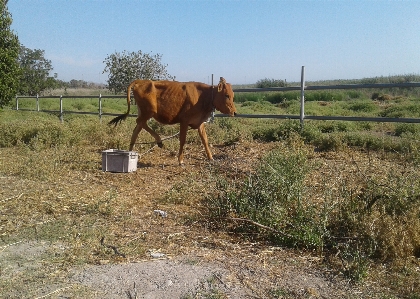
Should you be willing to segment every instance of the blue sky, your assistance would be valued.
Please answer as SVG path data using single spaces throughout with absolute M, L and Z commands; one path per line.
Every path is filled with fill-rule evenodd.
M 12 28 L 26 48 L 45 50 L 45 57 L 50 60 L 59 79 L 67 81 L 74 79 L 96 82 L 105 82 L 108 74 L 101 74 L 105 66 L 103 60 L 109 55 L 116 52 L 140 50 L 145 53 L 162 54 L 162 62 L 168 65 L 167 71 L 179 81 L 198 81 L 209 83 L 212 74 L 217 78 L 222 76 L 234 84 L 250 84 L 264 78 L 285 79 L 289 82 L 300 80 L 301 66 L 305 66 L 307 81 L 331 79 L 356 79 L 379 76 L 420 73 L 420 1 L 384 1 L 375 0 L 322 1 L 226 0 L 210 1 L 174 0 L 170 1 L 132 0 L 9 0 L 8 7 L 13 19 Z

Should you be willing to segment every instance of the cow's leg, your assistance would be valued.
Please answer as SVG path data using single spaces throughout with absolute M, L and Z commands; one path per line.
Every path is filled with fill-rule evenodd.
M 188 129 L 188 124 L 185 124 L 181 123 L 180 126 L 180 133 L 179 135 L 180 145 L 178 157 L 179 164 L 182 165 L 183 163 L 183 148 L 185 144 L 186 140 L 186 137 Z
M 199 135 L 201 139 L 203 145 L 205 149 L 207 157 L 209 160 L 213 160 L 213 158 L 209 148 L 207 135 L 205 129 L 204 123 L 202 123 L 197 130 L 198 130 Z
M 143 127 L 143 125 L 144 121 L 143 121 L 139 118 L 136 120 L 137 124 L 133 131 L 130 144 L 129 150 L 132 151 L 132 150 L 134 146 L 138 136 Z
M 161 149 L 163 146 L 163 144 L 160 136 L 145 123 L 143 127 L 147 132 L 148 132 L 155 138 L 156 142 Z

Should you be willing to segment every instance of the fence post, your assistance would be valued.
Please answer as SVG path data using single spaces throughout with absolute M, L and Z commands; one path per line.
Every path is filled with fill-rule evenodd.
M 36 98 L 36 104 L 37 110 L 39 113 L 40 108 L 39 110 L 39 96 L 37 93 Z
M 303 128 L 305 115 L 304 110 L 304 97 L 305 79 L 305 68 L 306 67 L 302 66 L 301 75 L 301 99 L 300 116 L 300 120 L 301 128 Z
M 17 95 L 16 98 L 16 110 L 19 110 L 18 97 Z
M 213 92 L 214 86 L 214 74 L 212 74 L 211 77 L 212 94 L 212 102 L 213 100 L 213 96 L 214 90 Z M 215 109 L 213 108 L 210 119 L 210 123 L 213 123 L 214 122 L 215 114 Z
M 62 99 L 62 95 L 60 95 L 60 122 L 63 123 L 63 106 Z
M 99 119 L 101 123 L 102 120 L 102 101 L 101 94 L 99 94 Z

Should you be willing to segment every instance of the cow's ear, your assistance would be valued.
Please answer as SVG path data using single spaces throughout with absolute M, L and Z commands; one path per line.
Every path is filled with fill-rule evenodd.
M 224 84 L 226 84 L 226 80 L 222 77 L 220 77 L 220 81 L 218 85 L 218 92 L 222 91 Z
M 221 92 L 223 88 L 223 84 L 221 83 L 219 83 L 218 86 L 218 92 Z

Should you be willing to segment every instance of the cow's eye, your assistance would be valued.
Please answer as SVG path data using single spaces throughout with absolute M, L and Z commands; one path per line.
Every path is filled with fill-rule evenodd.
M 229 99 L 230 98 L 228 94 L 226 94 L 225 97 L 227 99 Z

